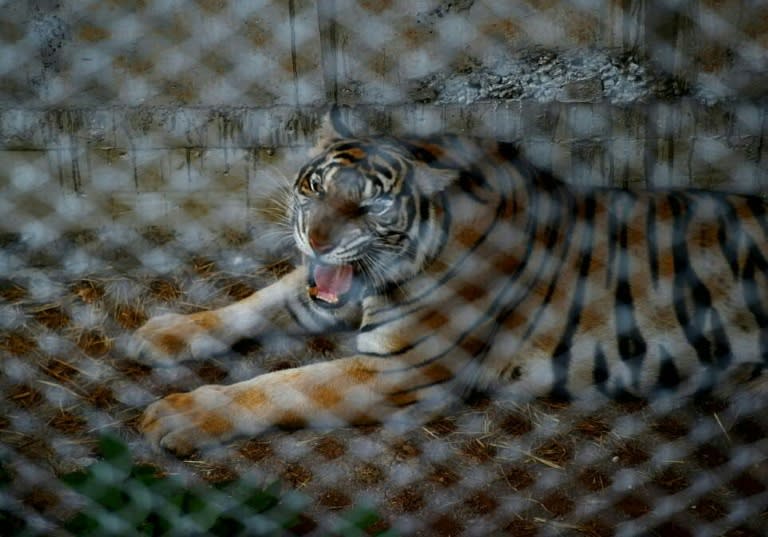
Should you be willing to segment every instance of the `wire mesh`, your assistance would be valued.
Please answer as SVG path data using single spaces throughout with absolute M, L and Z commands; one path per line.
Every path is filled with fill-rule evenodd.
M 68 534 L 63 524 L 91 500 L 57 479 L 105 458 L 97 439 L 108 430 L 127 440 L 134 460 L 191 483 L 220 483 L 243 475 L 252 489 L 282 483 L 281 512 L 241 516 L 243 534 L 274 533 L 290 518 L 292 534 L 496 535 L 764 535 L 768 524 L 768 478 L 765 397 L 748 393 L 702 402 L 561 403 L 545 400 L 522 403 L 481 395 L 440 419 L 404 431 L 377 426 L 275 432 L 181 460 L 150 451 L 134 427 L 142 409 L 157 397 L 211 383 L 230 384 L 263 373 L 344 355 L 352 342 L 340 336 L 241 343 L 223 356 L 168 369 L 150 369 L 132 357 L 129 338 L 148 318 L 163 312 L 193 312 L 229 304 L 282 277 L 298 259 L 287 243 L 276 200 L 304 161 L 329 103 L 351 106 L 345 117 L 354 133 L 464 133 L 518 142 L 534 162 L 577 186 L 700 187 L 765 193 L 768 178 L 765 152 L 768 55 L 768 8 L 761 2 L 663 2 L 591 0 L 509 2 L 472 0 L 368 1 L 317 0 L 261 1 L 229 0 L 110 2 L 36 0 L 0 3 L 0 455 L 0 534 Z M 146 502 L 165 505 L 161 494 L 131 473 L 128 508 L 97 510 L 101 534 L 133 534 L 120 516 Z M 180 516 L 168 534 L 213 531 L 202 519 Z M 365 530 L 352 521 L 363 509 L 379 516 Z M 206 492 L 214 504 L 238 495 L 232 488 Z M 96 483 L 127 483 L 107 471 Z

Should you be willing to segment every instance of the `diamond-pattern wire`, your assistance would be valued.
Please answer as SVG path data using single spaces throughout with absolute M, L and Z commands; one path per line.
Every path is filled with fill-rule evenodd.
M 483 134 L 512 131 L 495 123 L 493 113 L 473 114 L 477 92 L 471 86 L 495 75 L 501 89 L 517 74 L 505 39 L 554 49 L 587 46 L 611 25 L 631 28 L 635 5 L 612 17 L 592 17 L 610 3 L 592 0 L 564 3 L 422 2 L 409 9 L 401 1 L 337 9 L 335 53 L 323 55 L 313 2 L 285 2 L 203 1 L 184 5 L 156 0 L 139 9 L 124 3 L 63 3 L 64 9 L 22 12 L 20 6 L 2 5 L 9 30 L 0 49 L 0 71 L 13 82 L 3 88 L 3 149 L 34 149 L 23 155 L 7 154 L 12 164 L 0 179 L 0 202 L 7 217 L 1 244 L 0 346 L 2 350 L 3 460 L 13 460 L 14 486 L 0 494 L 0 504 L 41 529 L 57 520 L 53 496 L 76 502 L 50 475 L 92 462 L 95 432 L 118 425 L 141 456 L 155 460 L 127 424 L 151 399 L 175 389 L 189 389 L 203 382 L 233 382 L 313 356 L 344 354 L 329 341 L 285 342 L 265 354 L 246 348 L 244 358 L 151 372 L 131 364 L 126 339 L 144 318 L 165 311 L 185 311 L 220 306 L 266 284 L 285 268 L 264 240 L 265 228 L 280 230 L 269 218 L 245 228 L 240 223 L 253 213 L 265 179 L 275 171 L 290 178 L 313 131 L 283 108 L 274 124 L 294 134 L 261 134 L 256 146 L 291 139 L 271 155 L 250 152 L 253 129 L 210 120 L 210 107 L 324 105 L 332 84 L 339 84 L 338 100 L 359 106 L 372 131 L 409 124 L 422 131 L 457 130 Z M 485 535 L 501 530 L 514 535 L 606 534 L 633 535 L 655 528 L 658 534 L 756 534 L 766 517 L 765 423 L 759 402 L 746 397 L 704 408 L 608 406 L 600 410 L 513 401 L 480 401 L 436 423 L 404 431 L 377 429 L 275 433 L 190 462 L 161 461 L 171 471 L 213 478 L 252 471 L 262 483 L 276 477 L 311 496 L 310 516 L 322 531 L 342 524 L 338 513 L 356 502 L 374 504 L 400 533 Z M 602 167 L 576 146 L 584 140 L 606 146 L 610 160 L 637 167 L 647 185 L 686 184 L 692 180 L 745 189 L 765 188 L 765 162 L 760 149 L 765 133 L 765 108 L 758 102 L 737 103 L 732 123 L 716 121 L 688 102 L 657 108 L 656 134 L 691 147 L 687 157 L 704 175 L 661 161 L 645 169 L 633 153 L 647 152 L 647 125 L 625 131 L 590 108 L 592 100 L 616 99 L 604 86 L 543 121 L 521 121 L 513 137 L 532 147 L 543 165 L 564 161 L 582 185 L 625 181 L 612 167 Z M 731 45 L 738 68 L 765 72 L 765 45 L 734 22 L 733 14 L 697 4 L 699 28 L 709 41 Z M 566 97 L 564 86 L 590 70 L 551 62 L 541 53 L 522 69 L 530 79 L 522 97 L 546 103 Z M 121 116 L 102 132 L 86 121 L 70 126 L 28 120 L 29 106 L 78 106 Z M 724 69 L 697 73 L 692 99 L 721 102 L 755 84 Z M 680 52 L 663 37 L 648 40 L 648 55 L 674 75 Z M 654 95 L 651 65 L 640 64 L 627 73 L 640 78 L 625 104 Z M 414 101 L 442 103 L 443 110 L 396 115 Z M 613 66 L 611 54 L 583 49 L 582 59 Z M 120 106 L 179 108 L 169 115 L 156 108 L 129 117 Z M 433 95 L 412 90 L 439 72 Z M 321 62 L 332 62 L 337 81 L 321 76 Z M 681 62 L 693 65 L 701 61 L 687 50 Z M 211 137 L 212 123 L 232 129 Z M 511 99 L 489 91 L 483 99 Z M 450 112 L 450 104 L 466 105 L 466 111 Z

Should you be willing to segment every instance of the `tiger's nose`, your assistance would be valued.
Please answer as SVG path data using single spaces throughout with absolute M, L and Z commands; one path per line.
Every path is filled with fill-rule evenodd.
M 310 233 L 308 238 L 310 247 L 316 252 L 320 254 L 326 253 L 333 249 L 334 246 L 333 243 L 326 238 Z

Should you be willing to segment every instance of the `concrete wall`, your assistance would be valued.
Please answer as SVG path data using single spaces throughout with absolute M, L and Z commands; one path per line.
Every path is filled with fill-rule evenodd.
M 651 71 L 676 88 L 652 88 L 650 95 L 695 95 L 702 98 L 765 97 L 768 75 L 768 4 L 758 0 L 704 0 L 680 2 L 656 2 L 645 0 L 513 1 L 435 0 L 203 0 L 196 2 L 180 0 L 32 0 L 0 4 L 0 38 L 3 50 L 0 102 L 11 106 L 115 106 L 186 105 L 227 106 L 316 105 L 335 99 L 351 104 L 404 104 L 414 101 L 413 89 L 440 73 L 465 72 L 483 64 L 494 70 L 537 51 L 535 62 L 542 62 L 543 52 L 559 54 L 576 49 L 583 64 L 602 51 L 615 51 L 616 60 L 643 67 L 632 76 L 652 78 Z
M 765 153 L 768 104 L 768 6 L 764 2 L 704 1 L 681 2 L 677 10 L 644 0 L 536 1 L 521 2 L 456 0 L 320 1 L 172 0 L 120 1 L 35 0 L 0 4 L 0 210 L 5 215 L 0 228 L 12 231 L 43 220 L 61 228 L 110 225 L 176 225 L 205 216 L 206 226 L 246 227 L 250 210 L 274 178 L 289 178 L 299 165 L 327 102 L 351 105 L 348 120 L 358 132 L 461 132 L 519 141 L 536 161 L 576 184 L 620 184 L 634 186 L 697 186 L 759 191 L 768 187 L 768 165 Z

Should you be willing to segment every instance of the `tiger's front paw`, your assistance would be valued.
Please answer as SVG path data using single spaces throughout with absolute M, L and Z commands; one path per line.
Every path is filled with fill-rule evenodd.
M 222 336 L 220 330 L 220 321 L 214 312 L 200 312 L 191 315 L 169 314 L 153 317 L 137 330 L 134 336 L 133 347 L 133 353 L 139 360 L 156 365 L 170 365 L 183 360 L 200 358 L 224 352 L 229 346 Z
M 187 455 L 198 449 L 228 441 L 238 433 L 230 406 L 231 400 L 223 386 L 203 386 L 191 392 L 172 394 L 150 405 L 143 414 L 138 428 L 155 448 L 168 450 L 178 455 Z

